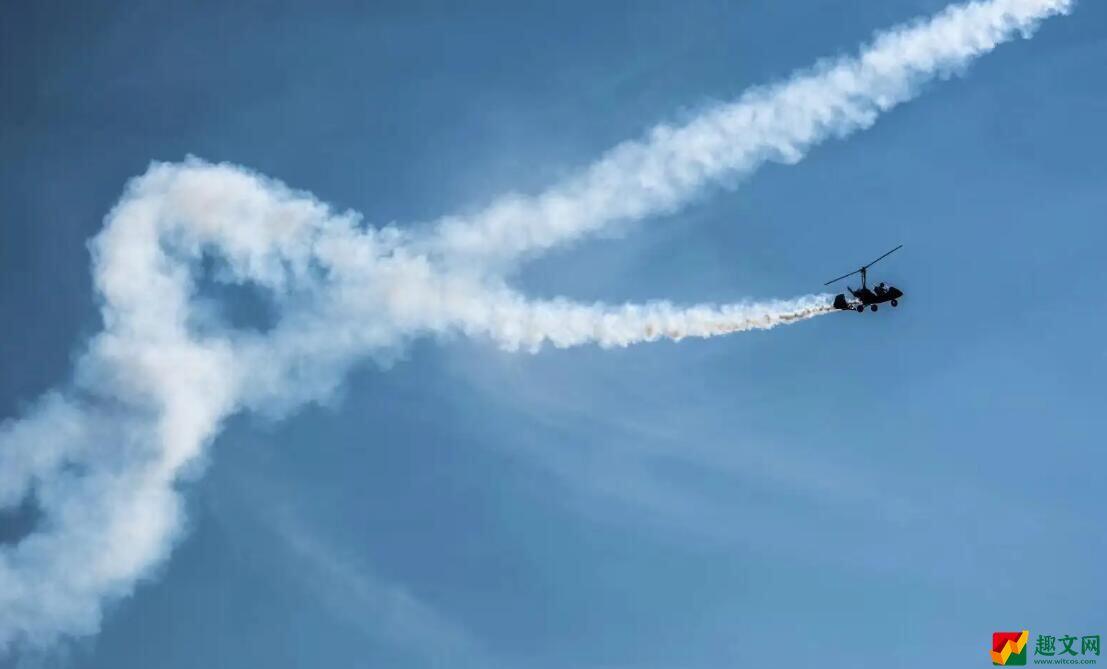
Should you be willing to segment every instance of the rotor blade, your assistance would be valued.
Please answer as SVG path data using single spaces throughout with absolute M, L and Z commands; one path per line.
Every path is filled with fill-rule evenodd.
M 830 285 L 830 284 L 851 276 L 860 272 L 860 270 L 856 270 L 854 271 L 827 282 L 823 285 Z
M 877 259 L 864 266 L 866 269 L 871 266 L 875 264 L 884 258 L 898 250 L 902 248 L 902 244 L 901 244 L 890 251 L 877 258 Z

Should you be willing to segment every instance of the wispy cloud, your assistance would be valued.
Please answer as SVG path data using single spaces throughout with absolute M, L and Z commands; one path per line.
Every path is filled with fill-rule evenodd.
M 339 619 L 363 632 L 368 636 L 417 659 L 426 666 L 445 667 L 491 667 L 492 663 L 465 629 L 425 603 L 404 586 L 384 580 L 358 558 L 323 540 L 294 513 L 287 509 L 270 507 L 268 512 L 258 517 L 278 539 L 285 549 L 297 580 Z

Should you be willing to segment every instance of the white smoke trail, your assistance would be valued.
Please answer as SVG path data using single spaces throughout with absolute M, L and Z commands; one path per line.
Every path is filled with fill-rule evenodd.
M 628 304 L 615 307 L 601 304 L 583 305 L 561 299 L 550 301 L 530 302 L 518 296 L 504 295 L 479 304 L 464 322 L 463 328 L 467 333 L 489 336 L 508 350 L 524 349 L 535 352 L 547 343 L 560 348 L 592 343 L 605 348 L 620 347 L 663 339 L 706 338 L 759 329 L 766 329 L 836 311 L 830 304 L 831 295 L 813 295 L 792 300 L 723 305 L 703 305 L 681 308 L 664 301 L 641 305 Z
M 181 521 L 176 485 L 231 413 L 245 409 L 277 414 L 328 397 L 356 359 L 402 345 L 410 336 L 456 332 L 490 338 L 504 348 L 536 350 L 545 342 L 561 347 L 594 342 L 604 346 L 769 327 L 820 313 L 827 300 L 818 298 L 789 302 L 680 309 L 665 303 L 613 308 L 579 305 L 566 301 L 530 302 L 498 281 L 434 267 L 425 256 L 411 254 L 406 237 L 395 229 L 366 228 L 351 214 L 335 215 L 315 199 L 240 168 L 191 159 L 182 164 L 156 164 L 132 182 L 92 245 L 95 285 L 103 303 L 104 328 L 78 360 L 72 388 L 47 395 L 25 418 L 0 425 L 0 508 L 16 506 L 32 494 L 46 521 L 22 542 L 0 548 L 0 647 L 19 640 L 41 646 L 61 635 L 95 632 L 103 600 L 123 595 L 165 555 Z M 222 281 L 255 285 L 268 293 L 278 318 L 266 332 L 231 328 L 195 298 L 205 261 Z
M 487 262 L 505 260 L 565 243 L 614 223 L 630 221 L 676 209 L 714 182 L 737 180 L 768 161 L 795 163 L 814 145 L 831 137 L 842 137 L 873 124 L 880 114 L 915 96 L 925 81 L 963 69 L 968 62 L 1018 35 L 1028 36 L 1044 18 L 1071 10 L 1072 0 L 992 0 L 951 6 L 933 18 L 881 33 L 855 57 L 827 61 L 782 83 L 748 91 L 735 102 L 712 109 L 682 127 L 656 126 L 645 140 L 621 143 L 577 176 L 535 197 L 506 196 L 472 217 L 448 217 L 441 221 L 427 247 L 450 254 L 465 254 Z
M 411 337 L 454 333 L 487 337 L 509 350 L 594 343 L 614 347 L 663 338 L 705 337 L 783 324 L 827 312 L 826 295 L 783 302 L 678 308 L 667 303 L 615 306 L 530 301 L 511 290 L 491 262 L 570 239 L 611 221 L 639 217 L 679 205 L 706 179 L 754 166 L 771 153 L 790 159 L 827 132 L 842 132 L 871 122 L 873 114 L 905 98 L 921 74 L 955 66 L 1069 4 L 1058 0 L 995 0 L 952 8 L 933 20 L 883 36 L 851 66 L 842 63 L 750 97 L 728 112 L 716 111 L 678 131 L 657 130 L 650 142 L 619 148 L 579 178 L 532 201 L 508 200 L 477 219 L 446 221 L 427 237 L 363 226 L 353 213 L 336 214 L 312 197 L 240 168 L 191 160 L 179 165 L 157 164 L 131 183 L 90 246 L 104 327 L 78 359 L 71 386 L 43 397 L 25 417 L 0 425 L 0 509 L 14 507 L 32 496 L 42 516 L 32 533 L 18 542 L 0 546 L 0 653 L 18 643 L 46 645 L 62 636 L 95 633 L 104 602 L 125 595 L 166 556 L 182 522 L 177 483 L 191 472 L 227 417 L 240 410 L 283 413 L 332 394 L 352 362 L 402 346 Z M 276 319 L 265 332 L 232 328 L 198 300 L 200 274 L 214 263 L 219 281 L 254 285 L 270 298 Z M 739 148 L 726 151 L 721 138 Z

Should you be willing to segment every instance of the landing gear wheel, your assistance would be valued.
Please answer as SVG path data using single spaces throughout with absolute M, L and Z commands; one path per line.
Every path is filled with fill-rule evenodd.
M 856 308 L 857 312 L 859 313 L 863 313 L 864 311 L 864 305 L 858 305 Z
M 891 306 L 893 307 L 897 307 L 898 305 L 898 301 L 895 299 L 894 299 L 890 301 Z
M 878 310 L 878 305 L 873 304 L 873 305 L 870 306 L 871 311 L 873 312 L 877 312 Z

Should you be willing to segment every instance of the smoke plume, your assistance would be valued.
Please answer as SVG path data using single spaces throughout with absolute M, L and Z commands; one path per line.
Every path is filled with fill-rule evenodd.
M 880 33 L 857 56 L 825 60 L 779 84 L 751 89 L 734 102 L 712 108 L 681 127 L 657 125 L 645 139 L 621 143 L 576 176 L 535 197 L 507 196 L 472 217 L 446 217 L 427 246 L 491 260 L 506 261 L 571 241 L 610 225 L 675 210 L 713 183 L 735 181 L 769 161 L 795 164 L 817 143 L 871 126 L 880 114 L 914 97 L 926 81 L 962 71 L 970 61 L 1018 35 L 1029 36 L 1043 18 L 1070 11 L 1072 0 L 992 0 L 953 5 L 928 20 L 921 20 Z
M 780 325 L 828 312 L 827 295 L 772 302 L 680 307 L 664 302 L 635 305 L 578 304 L 564 299 L 534 302 L 511 288 L 504 277 L 510 263 L 616 223 L 673 211 L 712 183 L 742 176 L 766 161 L 797 162 L 813 144 L 869 126 L 880 113 L 910 98 L 926 79 L 952 73 L 1005 40 L 1030 33 L 1043 18 L 1069 10 L 1069 0 L 993 0 L 954 6 L 933 18 L 883 33 L 854 57 L 823 63 L 780 84 L 750 91 L 734 103 L 710 110 L 683 127 L 658 126 L 645 140 L 619 145 L 578 175 L 535 197 L 506 196 L 471 218 L 448 217 L 426 228 L 375 228 L 247 169 L 189 159 L 179 164 L 156 163 L 129 184 L 90 247 L 104 327 L 79 354 L 70 384 L 41 398 L 23 417 L 0 424 L 0 508 L 17 508 L 32 499 L 41 516 L 32 533 L 0 548 L 0 653 L 18 644 L 45 646 L 62 637 L 96 632 L 104 603 L 126 595 L 167 556 L 183 522 L 178 483 L 196 469 L 203 451 L 229 416 L 245 410 L 279 415 L 330 396 L 354 362 L 395 349 L 416 337 L 458 334 L 489 339 L 508 351 L 582 345 L 623 346 L 664 338 L 707 337 Z M 275 321 L 264 329 L 234 328 L 200 298 L 202 280 L 209 279 L 255 287 L 271 303 Z

